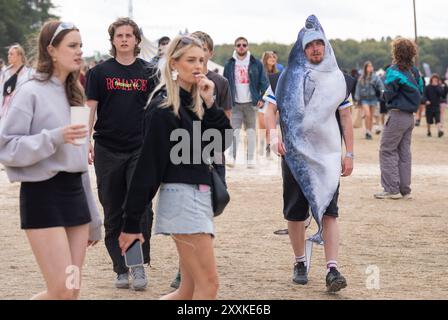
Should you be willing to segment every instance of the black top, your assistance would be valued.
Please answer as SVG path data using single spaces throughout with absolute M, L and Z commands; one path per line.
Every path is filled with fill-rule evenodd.
M 215 72 L 209 71 L 206 76 L 210 80 L 215 84 L 215 97 L 217 105 L 221 108 L 225 110 L 232 110 L 232 97 L 231 97 L 229 84 L 227 79 Z
M 281 73 L 280 72 L 276 73 L 270 74 L 268 76 L 271 87 L 272 90 L 275 95 L 277 86 Z
M 181 106 L 179 112 L 179 117 L 176 117 L 171 108 L 164 108 L 160 107 L 166 96 L 166 91 L 162 90 L 156 93 L 149 106 L 145 120 L 145 137 L 141 153 L 130 186 L 124 206 L 125 217 L 123 231 L 127 233 L 140 233 L 140 222 L 141 216 L 156 194 L 161 183 L 180 183 L 197 185 L 202 184 L 211 186 L 211 176 L 208 165 L 202 161 L 202 152 L 209 142 L 202 142 L 201 137 L 197 140 L 193 132 L 194 125 L 201 125 L 201 135 L 208 129 L 218 129 L 223 136 L 225 129 L 231 129 L 230 122 L 223 110 L 217 107 L 216 103 L 209 109 L 204 105 L 205 113 L 202 122 L 190 108 L 193 100 L 190 93 L 180 89 Z M 176 138 L 176 141 L 171 141 L 171 135 L 175 129 L 182 129 L 189 134 L 190 155 L 179 154 L 178 149 L 182 138 Z M 172 148 L 176 147 L 174 155 L 186 156 L 187 163 L 174 164 L 171 156 Z M 193 164 L 194 156 L 199 157 L 199 163 Z M 196 145 L 201 146 L 198 151 Z
M 131 65 L 127 66 L 122 65 L 112 58 L 93 68 L 88 74 L 86 95 L 88 99 L 98 101 L 98 110 L 97 108 L 98 119 L 95 126 L 94 138 L 97 143 L 113 151 L 120 152 L 131 152 L 141 147 L 143 139 L 143 125 L 144 109 L 150 94 L 155 88 L 158 82 L 158 72 L 155 66 L 139 58 Z
M 443 98 L 443 89 L 440 85 L 435 86 L 433 85 L 429 85 L 425 87 L 424 92 L 425 102 L 430 102 L 429 108 L 430 107 L 440 107 L 442 96 Z

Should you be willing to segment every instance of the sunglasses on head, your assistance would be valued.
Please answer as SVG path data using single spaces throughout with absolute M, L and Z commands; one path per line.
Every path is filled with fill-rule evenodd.
M 191 37 L 187 36 L 183 36 L 179 41 L 176 47 L 176 49 L 180 48 L 181 47 L 189 45 L 198 40 L 195 39 Z
M 238 48 L 242 47 L 246 48 L 248 45 L 249 44 L 244 44 L 246 43 L 242 44 L 240 43 L 235 46 Z
M 75 25 L 72 23 L 62 22 L 58 27 L 55 32 L 50 42 L 50 45 L 52 45 L 57 36 L 63 31 L 68 30 L 70 30 L 77 29 Z

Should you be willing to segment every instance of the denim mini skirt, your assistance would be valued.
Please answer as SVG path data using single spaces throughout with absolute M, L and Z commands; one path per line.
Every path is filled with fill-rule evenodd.
M 215 230 L 213 220 L 214 215 L 212 205 L 211 190 L 204 191 L 197 185 L 169 183 L 167 184 L 162 184 L 160 188 L 156 210 L 155 234 L 174 235 L 211 234 L 214 238 Z

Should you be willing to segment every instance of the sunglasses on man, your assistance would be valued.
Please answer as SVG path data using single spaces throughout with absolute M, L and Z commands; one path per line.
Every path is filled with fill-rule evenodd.
M 240 43 L 235 46 L 238 48 L 242 47 L 246 48 L 248 45 L 249 44 L 244 44 L 246 43 L 242 44 Z

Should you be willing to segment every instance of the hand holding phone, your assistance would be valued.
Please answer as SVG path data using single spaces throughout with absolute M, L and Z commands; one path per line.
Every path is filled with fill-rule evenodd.
M 141 243 L 144 243 L 145 241 L 143 234 L 130 234 L 122 232 L 119 238 L 119 245 L 122 251 L 122 256 L 124 256 L 126 252 L 130 247 L 132 245 L 133 245 L 136 240 L 140 240 Z
M 139 266 L 143 266 L 144 262 L 141 242 L 137 239 L 129 248 L 126 252 L 124 257 L 125 259 L 125 263 L 128 268 Z

